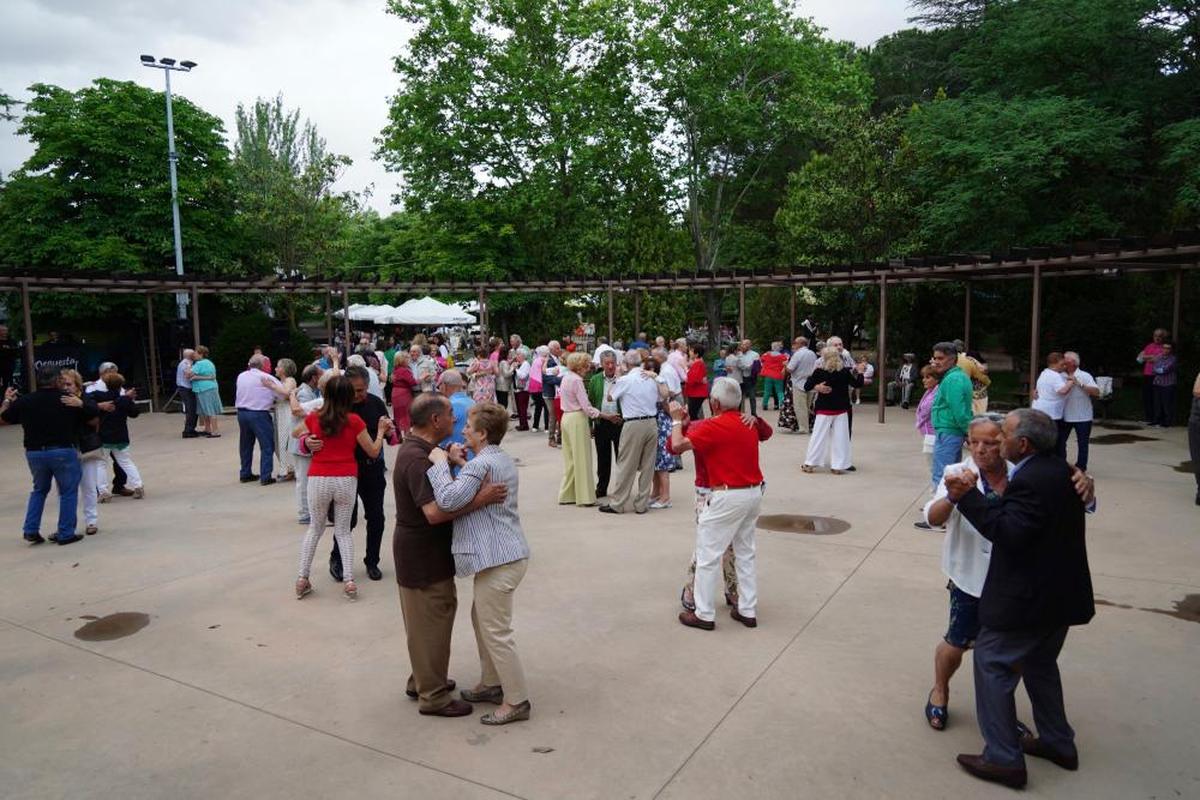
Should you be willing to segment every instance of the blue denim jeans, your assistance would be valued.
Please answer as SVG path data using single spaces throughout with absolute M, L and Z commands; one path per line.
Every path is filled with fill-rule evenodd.
M 249 478 L 252 474 L 252 462 L 254 445 L 256 440 L 260 449 L 260 481 L 268 480 L 272 477 L 275 441 L 274 421 L 272 413 L 268 411 L 257 411 L 239 408 L 237 412 L 239 432 L 240 478 Z
M 934 487 L 938 485 L 942 478 L 945 467 L 951 464 L 960 462 L 962 458 L 962 450 L 965 436 L 954 433 L 937 431 L 933 448 L 932 459 L 931 479 Z
M 61 538 L 70 538 L 75 535 L 77 519 L 78 494 L 82 473 L 78 451 L 73 448 L 60 448 L 48 450 L 27 450 L 26 455 L 33 482 L 33 487 L 29 497 L 23 528 L 25 537 L 40 533 L 40 525 L 46 498 L 51 487 L 52 479 L 57 485 L 59 496 L 59 515 L 57 533 Z

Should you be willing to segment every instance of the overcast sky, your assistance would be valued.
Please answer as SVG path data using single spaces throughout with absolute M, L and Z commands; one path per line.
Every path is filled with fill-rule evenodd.
M 198 62 L 193 74 L 173 74 L 173 90 L 224 119 L 227 131 L 233 130 L 236 105 L 282 93 L 286 105 L 312 120 L 333 151 L 349 155 L 355 162 L 343 175 L 338 188 L 358 191 L 373 184 L 372 205 L 383 213 L 389 212 L 397 180 L 372 158 L 373 141 L 386 123 L 387 100 L 397 87 L 390 60 L 401 51 L 407 35 L 406 24 L 385 12 L 382 0 L 43 0 L 0 0 L 0 90 L 24 100 L 28 85 L 43 81 L 75 90 L 102 76 L 162 89 L 162 72 L 140 67 L 138 56 L 143 53 Z M 835 37 L 865 45 L 906 25 L 907 0 L 801 0 L 800 9 Z M 0 122 L 0 173 L 8 174 L 32 153 L 30 143 L 14 135 L 15 125 Z

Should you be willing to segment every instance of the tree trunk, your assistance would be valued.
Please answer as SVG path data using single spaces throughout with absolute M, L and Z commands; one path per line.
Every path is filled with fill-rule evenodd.
M 720 347 L 720 332 L 722 295 L 717 289 L 709 288 L 704 291 L 706 315 L 708 330 L 708 350 L 715 355 Z

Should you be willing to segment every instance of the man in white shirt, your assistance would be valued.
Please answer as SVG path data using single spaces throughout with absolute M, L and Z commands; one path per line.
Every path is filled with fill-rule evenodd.
M 185 425 L 181 438 L 198 438 L 200 434 L 196 431 L 197 415 L 196 399 L 191 384 L 191 370 L 195 357 L 195 352 L 190 349 L 186 349 L 181 352 L 181 357 L 176 370 L 176 387 L 184 408 L 185 418 Z
M 815 369 L 817 362 L 817 354 L 808 345 L 808 338 L 801 336 L 793 341 L 793 352 L 786 366 L 786 370 L 790 376 L 794 411 L 798 427 L 792 432 L 809 433 L 809 395 L 804 389 L 805 382 Z
M 1063 418 L 1066 395 L 1071 391 L 1072 386 L 1063 375 L 1064 366 L 1062 353 L 1052 352 L 1047 357 L 1047 365 L 1040 374 L 1036 383 L 1036 393 L 1031 402 L 1031 407 L 1048 415 L 1057 425 Z
M 741 384 L 743 401 L 749 400 L 750 415 L 757 416 L 757 381 L 754 364 L 760 360 L 760 354 L 754 350 L 751 339 L 744 339 L 741 343 L 740 352 L 737 359 L 738 363 L 738 368 L 741 374 Z
M 629 350 L 624 357 L 628 372 L 616 381 L 611 392 L 611 400 L 620 402 L 622 421 L 615 485 L 610 490 L 607 504 L 599 507 L 599 512 L 619 514 L 632 510 L 639 515 L 647 512 L 657 449 L 657 406 L 660 399 L 659 385 L 654 374 L 641 369 L 641 351 Z
M 1070 388 L 1064 399 L 1062 419 L 1058 421 L 1058 437 L 1057 450 L 1060 457 L 1066 459 L 1068 439 L 1072 430 L 1076 432 L 1077 448 L 1077 456 L 1075 464 L 1079 469 L 1087 471 L 1090 434 L 1093 420 L 1093 411 L 1092 398 L 1099 396 L 1100 390 L 1093 376 L 1080 368 L 1080 357 L 1076 352 L 1068 351 L 1063 354 L 1064 378 Z

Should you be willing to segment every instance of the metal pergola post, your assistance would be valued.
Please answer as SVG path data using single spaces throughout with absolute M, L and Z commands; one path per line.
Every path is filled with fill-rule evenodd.
M 887 278 L 884 274 L 880 279 L 879 289 L 880 293 L 879 307 L 877 368 L 876 373 L 876 385 L 878 389 L 878 423 L 884 423 L 886 414 L 886 385 L 887 341 L 886 337 L 887 315 Z
M 1029 376 L 1029 390 L 1031 399 L 1036 386 L 1040 357 L 1039 353 L 1040 345 L 1041 268 L 1038 264 L 1033 267 L 1032 284 L 1031 333 Z
M 745 320 L 745 281 L 739 282 L 739 328 L 738 333 L 739 339 L 744 339 L 748 338 L 746 333 Z
M 331 295 L 332 293 L 330 289 L 326 289 L 325 294 L 325 318 L 326 344 L 332 344 L 333 338 L 332 313 L 331 304 Z
M 193 284 L 191 287 L 193 340 L 193 346 L 200 344 L 200 316 L 199 293 L 197 285 Z
M 1170 336 L 1175 343 L 1176 341 L 1176 348 L 1181 340 L 1181 333 L 1180 329 L 1181 321 L 1181 307 L 1183 274 L 1183 270 L 1181 269 L 1175 272 L 1172 325 Z
M 478 290 L 478 300 L 481 344 L 487 349 L 487 345 L 489 325 L 486 294 L 486 290 L 481 286 Z
M 608 332 L 608 337 L 610 346 L 615 341 L 614 328 L 614 292 L 612 287 L 610 286 L 607 291 Z
M 151 388 L 152 411 L 161 409 L 160 400 L 160 382 L 158 374 L 157 349 L 154 320 L 153 294 L 147 292 L 146 299 L 149 356 L 148 354 L 149 376 Z
M 970 280 L 964 282 L 965 286 L 964 307 L 964 330 L 963 335 L 964 349 L 970 350 L 971 320 L 972 284 Z
M 31 315 L 29 282 L 24 280 L 21 284 L 25 344 L 25 362 L 26 382 L 28 391 L 32 392 L 36 390 L 36 379 L 34 371 L 35 356 Z
M 354 351 L 351 342 L 351 335 L 349 311 L 349 290 L 342 288 L 344 341 L 347 356 Z

